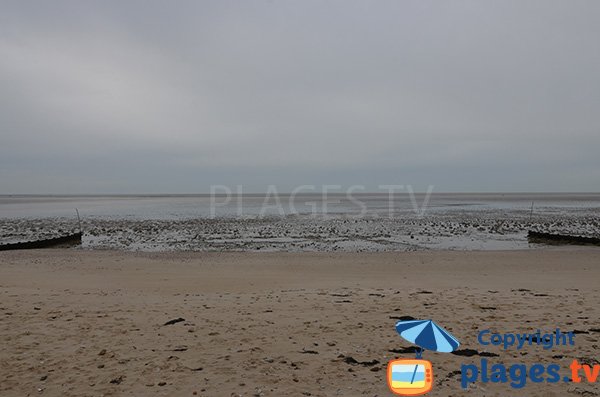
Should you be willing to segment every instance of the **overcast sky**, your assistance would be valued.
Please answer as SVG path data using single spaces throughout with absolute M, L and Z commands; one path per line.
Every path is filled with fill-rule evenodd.
M 411 184 L 420 191 L 434 184 L 436 191 L 600 191 L 600 2 L 596 1 L 305 1 L 4 1 L 0 2 L 0 194 L 31 193 L 208 193 L 211 184 L 243 185 L 246 191 L 264 192 L 269 183 L 284 191 L 303 184 L 362 184 L 375 191 L 378 184 Z

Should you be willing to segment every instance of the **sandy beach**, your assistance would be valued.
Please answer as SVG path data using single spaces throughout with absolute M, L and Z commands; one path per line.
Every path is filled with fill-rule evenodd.
M 441 251 L 364 253 L 147 253 L 56 249 L 0 253 L 0 396 L 148 396 L 387 396 L 386 363 L 393 358 L 414 358 L 407 343 L 395 332 L 394 325 L 399 318 L 432 318 L 460 339 L 462 355 L 424 352 L 435 368 L 433 396 L 467 395 L 482 396 L 526 395 L 537 396 L 598 395 L 597 385 L 586 383 L 528 383 L 524 389 L 512 389 L 508 384 L 475 382 L 466 390 L 461 389 L 461 364 L 479 363 L 483 356 L 493 363 L 559 363 L 563 375 L 573 359 L 598 365 L 600 249 L 587 248 L 516 251 Z M 481 346 L 477 341 L 478 331 L 488 328 L 497 332 L 576 331 L 575 346 L 557 346 L 546 351 L 540 346 L 504 350 L 501 346 Z

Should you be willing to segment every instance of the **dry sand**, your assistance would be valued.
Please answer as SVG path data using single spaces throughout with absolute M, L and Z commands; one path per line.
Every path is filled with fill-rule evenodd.
M 0 253 L 0 396 L 193 396 L 364 396 L 390 396 L 385 379 L 386 361 L 397 357 L 412 358 L 413 354 L 400 352 L 410 345 L 399 337 L 393 328 L 397 317 L 432 318 L 459 338 L 462 348 L 500 354 L 489 362 L 560 364 L 563 376 L 573 357 L 594 364 L 598 358 L 600 254 L 599 249 L 551 250 L 488 252 L 318 253 L 179 253 L 144 254 L 109 251 L 51 250 Z M 433 363 L 435 383 L 431 396 L 465 395 L 482 396 L 527 395 L 538 396 L 599 395 L 598 386 L 584 383 L 530 384 L 516 391 L 507 384 L 476 383 L 465 392 L 460 386 L 460 364 L 479 363 L 480 357 L 427 352 L 424 357 Z M 561 346 L 547 351 L 536 345 L 518 351 L 478 345 L 477 332 L 488 327 L 501 333 L 551 331 L 557 327 L 566 332 L 578 329 L 575 346 Z M 172 325 L 164 325 L 168 320 L 185 319 Z

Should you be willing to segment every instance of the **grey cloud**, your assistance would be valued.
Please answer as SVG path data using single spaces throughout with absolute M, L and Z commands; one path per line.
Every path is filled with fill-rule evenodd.
M 271 183 L 286 188 L 305 183 L 363 183 L 374 188 L 376 183 L 435 184 L 438 190 L 563 190 L 598 191 L 600 179 L 596 148 L 600 147 L 600 78 L 600 51 L 597 44 L 600 4 L 590 1 L 536 1 L 476 2 L 381 1 L 373 2 L 325 1 L 281 2 L 275 1 L 103 2 L 4 2 L 0 18 L 0 193 L 207 192 L 210 184 L 246 183 L 258 190 Z

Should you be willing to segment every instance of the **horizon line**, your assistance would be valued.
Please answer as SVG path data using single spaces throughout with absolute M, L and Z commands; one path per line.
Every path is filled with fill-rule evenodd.
M 233 191 L 230 193 L 132 193 L 5 193 L 0 193 L 0 197 L 95 197 L 144 196 L 148 197 L 183 196 L 251 196 L 264 196 L 268 193 L 272 195 L 276 194 L 281 195 L 292 195 L 293 192 L 284 191 L 280 192 L 247 192 L 238 193 Z M 511 194 L 600 194 L 600 191 L 433 191 L 429 193 L 433 195 L 440 194 L 484 194 L 488 195 Z M 373 195 L 390 194 L 388 190 L 376 191 L 351 192 L 352 196 L 367 195 Z M 317 195 L 322 196 L 324 191 L 306 191 L 294 193 L 298 196 Z M 392 194 L 427 194 L 427 191 L 393 191 Z M 327 195 L 346 195 L 348 192 L 338 191 L 327 191 Z

